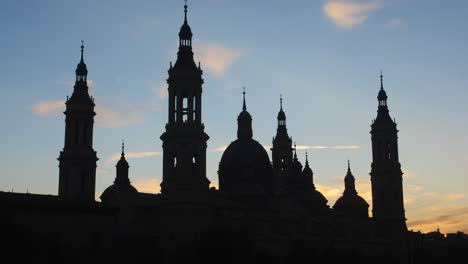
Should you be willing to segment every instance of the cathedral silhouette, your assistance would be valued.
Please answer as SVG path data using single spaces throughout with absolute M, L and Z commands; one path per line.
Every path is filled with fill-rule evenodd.
M 238 116 L 237 138 L 225 150 L 219 163 L 219 189 L 211 187 L 206 175 L 206 153 L 209 136 L 205 133 L 202 118 L 202 68 L 193 59 L 192 39 L 193 35 L 187 19 L 187 4 L 183 21 L 179 34 L 179 47 L 176 63 L 168 69 L 168 117 L 164 132 L 161 136 L 163 152 L 163 177 L 160 194 L 142 193 L 132 186 L 129 177 L 129 164 L 126 159 L 123 142 L 121 157 L 117 163 L 115 180 L 100 196 L 100 202 L 95 201 L 97 154 L 93 148 L 94 100 L 88 91 L 87 78 L 88 72 L 84 57 L 84 46 L 81 44 L 81 59 L 76 69 L 76 79 L 72 94 L 65 103 L 65 144 L 59 156 L 59 181 L 58 196 L 7 192 L 0 192 L 1 209 L 5 214 L 1 221 L 7 243 L 7 254 L 21 248 L 27 254 L 15 255 L 18 260 L 33 261 L 37 260 L 79 262 L 94 260 L 115 261 L 144 261 L 148 259 L 162 263 L 179 263 L 194 261 L 230 263 L 267 261 L 273 263 L 295 263 L 304 259 L 334 263 L 344 259 L 368 263 L 415 263 L 415 244 L 407 230 L 403 198 L 402 175 L 398 152 L 397 123 L 390 117 L 382 74 L 377 99 L 378 107 L 377 116 L 371 125 L 372 157 L 371 169 L 372 199 L 372 218 L 368 212 L 369 204 L 358 194 L 349 162 L 344 175 L 345 191 L 332 207 L 314 185 L 313 172 L 306 157 L 304 167 L 298 159 L 295 146 L 288 132 L 281 97 L 277 119 L 277 129 L 271 149 L 271 162 L 267 151 L 252 136 L 252 117 L 248 110 L 244 91 L 241 111 Z

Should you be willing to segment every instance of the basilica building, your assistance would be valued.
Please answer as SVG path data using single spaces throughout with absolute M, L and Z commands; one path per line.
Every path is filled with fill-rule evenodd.
M 93 131 L 96 103 L 88 90 L 87 79 L 88 72 L 82 44 L 80 60 L 76 69 L 76 79 L 72 94 L 65 103 L 65 144 L 59 155 L 58 196 L 0 192 L 0 206 L 7 217 L 2 217 L 2 226 L 10 226 L 6 232 L 11 248 L 24 247 L 37 259 L 84 262 L 89 256 L 106 261 L 143 261 L 147 257 L 161 263 L 181 263 L 189 261 L 218 262 L 224 263 L 268 261 L 274 263 L 294 263 L 305 257 L 334 264 L 345 258 L 363 263 L 412 263 L 412 247 L 408 236 L 403 199 L 402 174 L 398 151 L 397 125 L 390 116 L 382 75 L 377 93 L 377 115 L 371 126 L 372 157 L 370 177 L 372 188 L 372 217 L 369 216 L 369 203 L 358 194 L 350 164 L 343 171 L 344 192 L 334 205 L 329 205 L 327 199 L 314 185 L 314 175 L 307 158 L 302 162 L 298 159 L 295 146 L 287 128 L 286 115 L 280 98 L 276 132 L 272 131 L 273 139 L 271 153 L 267 152 L 260 143 L 253 138 L 252 127 L 253 118 L 249 112 L 244 90 L 237 122 L 237 135 L 223 153 L 218 168 L 219 190 L 211 186 L 206 174 L 206 156 L 208 136 L 203 121 L 203 72 L 200 64 L 194 63 L 193 34 L 188 21 L 187 4 L 179 35 L 179 46 L 176 62 L 169 67 L 167 80 L 168 98 L 167 123 L 161 136 L 163 155 L 161 193 L 153 194 L 139 192 L 132 184 L 123 143 L 121 157 L 117 163 L 115 179 L 96 201 L 95 194 L 97 152 L 93 148 Z M 27 254 L 19 257 L 29 261 Z

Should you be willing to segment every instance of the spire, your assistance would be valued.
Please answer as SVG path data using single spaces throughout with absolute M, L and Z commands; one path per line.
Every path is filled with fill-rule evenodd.
M 282 96 L 280 93 L 280 112 L 279 110 L 277 118 L 278 120 L 278 127 L 282 126 L 286 126 L 286 116 L 282 108 Z
M 282 94 L 280 94 L 280 111 L 284 110 L 282 108 Z
M 245 85 L 243 88 L 243 108 L 242 106 L 243 111 L 246 111 L 246 107 L 245 94 L 246 94 L 245 91 Z
M 84 61 L 84 42 L 82 39 L 81 44 L 81 56 L 80 61 L 78 64 L 75 73 L 76 71 L 76 81 L 79 82 L 86 82 L 87 75 L 88 71 L 87 72 L 87 67 Z
M 180 29 L 179 35 L 180 41 L 180 47 L 191 47 L 192 32 L 190 26 L 188 25 L 187 14 L 187 1 L 185 1 L 184 10 L 184 22 Z
M 247 111 L 245 99 L 245 87 L 243 87 L 243 105 L 241 113 L 238 116 L 238 130 L 237 135 L 239 139 L 251 139 L 252 137 L 252 118 L 249 112 Z
M 116 167 L 120 167 L 127 168 L 129 167 L 128 163 L 125 158 L 124 147 L 124 140 L 122 140 L 121 151 L 121 157 L 119 161 L 117 162 Z
M 121 156 L 123 159 L 125 155 L 124 150 L 124 140 L 122 140 L 122 149 Z
M 380 78 L 380 85 L 381 83 L 379 94 L 378 92 L 378 96 L 379 108 L 382 107 L 386 108 L 387 106 L 387 95 L 383 87 L 383 76 L 381 71 Z
M 85 41 L 81 40 L 81 59 L 80 63 L 84 63 L 84 58 L 83 53 L 84 55 L 84 42 Z
M 383 88 L 383 75 L 381 70 L 380 72 L 380 76 L 381 90 L 385 90 Z
M 349 159 L 348 162 L 348 168 L 347 173 L 344 180 L 345 184 L 345 189 L 344 194 L 357 194 L 357 193 L 355 189 L 355 179 L 351 172 Z
M 308 161 L 308 152 L 306 151 L 305 155 L 306 153 L 306 157 L 305 166 L 309 166 Z
M 187 19 L 187 0 L 185 0 L 184 11 L 185 15 L 184 16 L 184 24 L 188 24 Z

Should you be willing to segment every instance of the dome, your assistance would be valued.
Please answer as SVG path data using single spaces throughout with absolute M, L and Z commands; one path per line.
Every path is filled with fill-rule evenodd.
M 367 202 L 360 196 L 356 194 L 354 195 L 350 194 L 349 196 L 345 194 L 339 198 L 335 203 L 333 207 L 334 209 L 353 215 L 359 215 L 367 217 L 368 215 L 368 208 L 369 206 Z
M 222 156 L 219 167 L 219 176 L 220 190 L 225 191 L 238 193 L 249 192 L 260 193 L 269 192 L 271 188 L 272 174 L 272 167 L 267 152 L 260 143 L 250 138 L 251 139 L 238 139 L 232 142 L 225 151 Z
M 101 194 L 100 199 L 104 202 L 111 202 L 116 199 L 119 194 L 124 193 L 138 193 L 137 189 L 130 184 L 121 184 L 115 183 L 105 189 L 105 191 Z

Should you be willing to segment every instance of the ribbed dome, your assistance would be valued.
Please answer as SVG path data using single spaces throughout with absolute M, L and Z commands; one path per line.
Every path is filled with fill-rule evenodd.
M 238 192 L 238 186 L 242 186 L 247 189 L 254 189 L 260 192 L 269 192 L 271 187 L 272 173 L 272 167 L 267 153 L 263 146 L 253 139 L 237 139 L 230 144 L 225 151 L 222 156 L 219 167 L 219 174 L 220 190 L 231 192 Z
M 100 198 L 102 202 L 113 201 L 119 195 L 117 194 L 126 193 L 136 193 L 138 192 L 136 188 L 135 188 L 130 184 L 121 184 L 115 183 L 105 189 L 105 191 L 101 194 Z
M 335 202 L 334 207 L 336 209 L 340 209 L 345 207 L 347 208 L 360 209 L 364 209 L 367 211 L 368 206 L 369 206 L 367 202 L 360 196 L 356 194 L 357 195 L 344 195 L 342 196 Z

